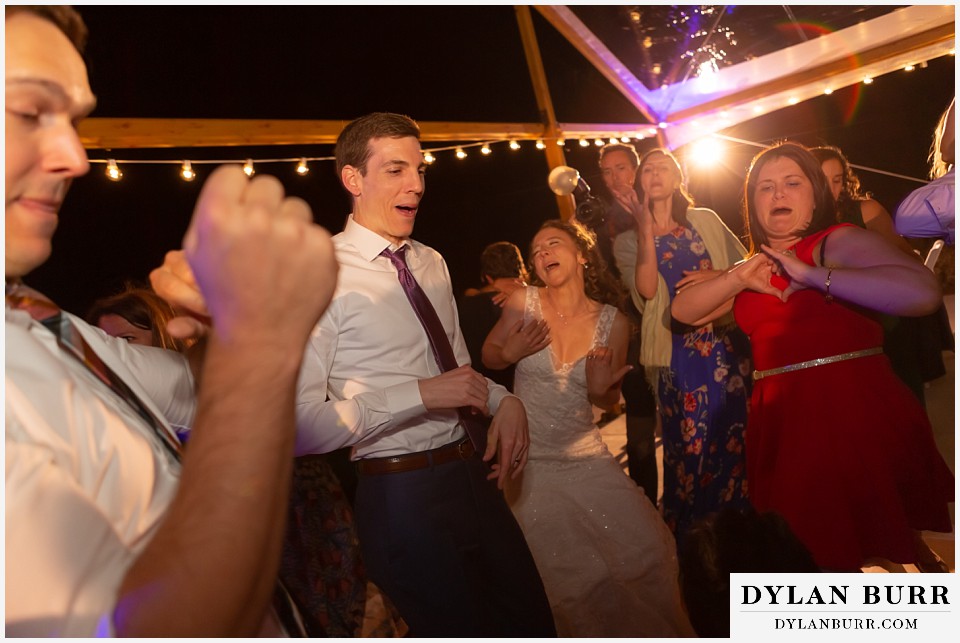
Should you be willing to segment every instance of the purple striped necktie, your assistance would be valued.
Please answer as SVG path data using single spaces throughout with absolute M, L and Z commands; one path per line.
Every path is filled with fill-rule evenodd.
M 408 246 L 404 245 L 394 252 L 386 247 L 380 254 L 389 259 L 397 270 L 399 280 L 404 292 L 426 333 L 435 358 L 440 370 L 444 372 L 457 368 L 458 364 L 454 352 L 441 322 L 432 304 L 413 276 L 405 261 L 405 254 Z M 487 429 L 471 407 L 462 407 L 457 410 L 461 421 L 476 451 L 482 455 L 486 448 Z
M 181 456 L 181 444 L 174 431 L 163 422 L 149 409 L 135 392 L 110 368 L 91 347 L 68 316 L 63 313 L 54 303 L 24 286 L 15 287 L 5 297 L 13 308 L 26 311 L 35 320 L 51 331 L 61 349 L 84 366 L 139 415 L 154 432 L 172 457 L 179 462 Z

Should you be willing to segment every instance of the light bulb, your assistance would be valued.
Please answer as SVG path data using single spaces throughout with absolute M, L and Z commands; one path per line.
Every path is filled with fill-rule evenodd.
M 603 139 L 599 138 L 598 138 L 594 140 L 594 144 L 598 147 L 602 147 L 604 144 L 604 143 Z
M 908 71 L 906 72 L 912 71 L 916 68 L 915 67 L 913 64 L 909 64 L 904 67 L 904 71 Z
M 252 159 L 247 159 L 243 167 L 244 173 L 250 178 L 255 172 Z
M 626 136 L 621 136 L 620 138 L 620 142 L 625 143 L 625 144 L 630 142 L 630 137 Z
M 612 137 L 609 139 L 609 143 L 611 144 L 615 144 L 619 142 L 618 138 Z
M 107 167 L 105 173 L 108 179 L 112 181 L 119 181 L 123 175 L 117 164 L 115 160 L 111 159 L 108 162 Z
M 793 105 L 797 104 L 800 100 L 796 97 L 791 97 L 787 100 L 788 104 Z
M 564 146 L 565 144 L 565 139 L 561 138 L 558 138 L 556 142 L 558 146 Z
M 546 147 L 544 142 L 542 139 L 538 139 L 535 145 L 538 150 L 542 150 Z
M 863 79 L 863 83 L 866 84 L 870 84 L 873 82 L 873 78 L 868 76 Z
M 826 95 L 830 95 L 832 94 L 834 90 L 831 88 L 829 87 L 824 90 L 824 94 Z
M 589 145 L 589 140 L 588 142 L 585 138 L 581 138 L 579 141 L 579 144 L 583 147 L 588 147 Z
M 461 147 L 457 147 L 455 153 L 458 159 L 462 159 L 466 158 L 467 155 L 465 151 Z
M 186 181 L 193 181 L 196 177 L 196 173 L 193 171 L 191 163 L 189 160 L 185 160 L 182 165 L 180 174 L 182 178 Z
M 429 165 L 435 162 L 436 158 L 429 151 L 424 152 L 423 157 L 425 163 Z
M 519 142 L 515 140 L 511 140 L 509 144 L 510 148 L 513 150 L 519 150 L 520 146 Z
M 307 162 L 305 158 L 301 158 L 296 168 L 296 172 L 300 175 L 303 176 L 309 173 L 309 168 Z
M 487 155 L 491 154 L 491 148 L 490 148 L 488 143 L 484 143 L 480 150 L 482 154 Z

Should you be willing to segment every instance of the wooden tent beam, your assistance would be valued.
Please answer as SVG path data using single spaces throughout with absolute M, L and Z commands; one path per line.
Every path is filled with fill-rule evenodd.
M 79 132 L 82 144 L 88 149 L 117 149 L 195 147 L 216 147 L 332 144 L 348 121 L 332 120 L 254 120 L 232 119 L 163 119 L 141 118 L 89 118 L 80 123 Z M 545 137 L 544 126 L 538 123 L 491 123 L 419 122 L 423 142 L 501 140 L 507 138 L 533 140 Z
M 88 149 L 130 149 L 334 144 L 344 121 L 285 120 L 193 119 L 88 118 L 81 122 L 79 129 L 82 144 Z M 516 140 L 590 139 L 626 136 L 636 138 L 653 135 L 655 128 L 647 123 L 556 123 L 556 132 L 548 133 L 544 125 L 537 123 L 496 123 L 420 122 L 422 142 L 460 142 L 499 141 L 512 138 Z
M 529 6 L 517 5 L 515 10 L 525 55 L 538 107 L 546 138 L 551 139 L 561 138 L 551 98 Z M 545 149 L 548 169 L 566 165 L 563 149 L 557 145 L 547 145 Z M 567 221 L 575 215 L 575 203 L 573 197 L 557 195 L 557 202 L 562 220 Z

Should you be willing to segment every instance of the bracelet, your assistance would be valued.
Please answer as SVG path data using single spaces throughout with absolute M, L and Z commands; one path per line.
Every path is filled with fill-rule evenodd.
M 826 303 L 831 303 L 834 298 L 830 293 L 830 289 L 832 273 L 833 267 L 828 268 L 828 273 L 825 282 L 825 299 Z

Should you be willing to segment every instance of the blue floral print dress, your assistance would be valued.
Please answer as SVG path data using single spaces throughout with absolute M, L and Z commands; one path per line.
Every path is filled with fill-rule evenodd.
M 673 320 L 671 367 L 662 370 L 658 379 L 658 393 L 662 423 L 664 476 L 662 510 L 664 519 L 679 540 L 696 521 L 728 505 L 743 507 L 748 506 L 744 443 L 752 369 L 746 339 L 736 327 L 720 329 L 711 324 L 700 327 L 687 326 Z M 665 235 L 655 237 L 659 273 L 667 284 L 671 302 L 676 293 L 676 284 L 685 276 L 683 270 L 712 270 L 713 266 L 703 241 L 695 229 L 681 225 Z

